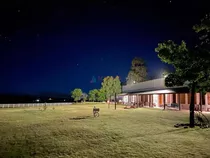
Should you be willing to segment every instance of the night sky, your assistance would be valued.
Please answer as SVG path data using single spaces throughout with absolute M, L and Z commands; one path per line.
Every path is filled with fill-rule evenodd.
M 166 67 L 160 60 L 154 50 L 159 42 L 170 39 L 179 42 L 183 39 L 191 44 L 193 35 L 192 26 L 200 21 L 200 20 L 209 10 L 208 0 L 204 1 L 198 0 L 184 0 L 180 1 L 174 0 L 149 0 L 145 1 L 123 0 L 118 1 L 110 0 L 93 0 L 83 1 L 79 0 L 71 1 L 37 1 L 32 0 L 28 1 L 15 1 L 5 0 L 0 2 L 0 17 L 1 21 L 0 30 L 0 50 L 1 54 L 0 61 L 1 76 L 0 81 L 0 93 L 13 93 L 36 94 L 44 92 L 55 92 L 68 94 L 75 88 L 80 88 L 86 92 L 94 88 L 100 88 L 101 80 L 99 78 L 110 75 L 114 76 L 119 75 L 124 82 L 130 68 L 132 59 L 136 56 L 143 58 L 147 64 L 150 76 L 158 76 L 160 71 Z M 92 78 L 95 78 L 95 82 L 91 82 Z

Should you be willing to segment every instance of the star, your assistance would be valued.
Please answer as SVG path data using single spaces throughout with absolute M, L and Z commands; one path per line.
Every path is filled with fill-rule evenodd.
M 18 14 L 20 11 L 21 10 L 18 10 Z
M 76 65 L 79 66 L 79 64 Z
M 170 0 L 169 3 L 172 3 L 172 0 Z

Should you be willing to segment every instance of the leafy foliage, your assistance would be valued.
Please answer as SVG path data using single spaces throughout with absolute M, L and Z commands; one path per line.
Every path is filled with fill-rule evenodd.
M 104 78 L 102 84 L 102 88 L 105 94 L 106 99 L 108 99 L 114 94 L 113 89 L 113 80 L 114 80 L 112 76 L 108 76 Z
M 183 86 L 184 82 L 185 81 L 181 80 L 179 76 L 174 73 L 172 73 L 168 75 L 167 76 L 165 79 L 165 85 L 168 87 L 179 86 Z
M 196 50 L 199 51 L 199 58 L 203 59 L 202 60 L 201 66 L 203 70 L 201 75 L 199 84 L 197 87 L 199 90 L 205 92 L 210 91 L 210 14 L 206 14 L 206 16 L 202 19 L 200 24 L 198 25 L 196 25 L 192 28 L 194 29 L 197 34 L 198 32 L 199 38 L 199 43 L 200 44 L 196 45 Z
M 206 14 L 206 16 L 202 19 L 200 24 L 198 25 L 193 26 L 193 28 L 195 31 L 195 32 L 199 34 L 200 38 L 200 45 L 205 46 L 207 46 L 209 49 L 210 43 L 210 14 Z
M 132 60 L 132 63 L 131 68 L 126 79 L 127 80 L 127 84 L 130 84 L 142 82 L 146 80 L 147 76 L 147 70 L 144 60 L 140 58 L 136 57 Z
M 75 101 L 77 102 L 78 101 L 81 99 L 82 95 L 83 94 L 81 89 L 78 88 L 74 89 L 71 93 L 72 95 L 71 96 L 74 100 Z
M 116 76 L 113 81 L 113 94 L 120 94 L 121 92 L 121 84 L 119 76 Z
M 120 76 L 116 76 L 114 79 L 112 76 L 109 76 L 105 77 L 102 83 L 102 87 L 101 92 L 102 90 L 105 95 L 106 99 L 108 99 L 116 93 L 117 94 L 121 93 L 121 83 L 119 77 Z
M 96 89 L 92 89 L 94 90 L 90 90 L 89 93 L 89 98 L 88 96 L 89 101 L 100 101 L 98 102 L 105 101 L 106 100 L 105 93 L 103 89 L 98 89 L 100 90 Z
M 89 101 L 96 101 L 97 99 L 98 90 L 96 89 L 92 89 L 94 90 L 90 90 L 89 93 L 89 99 L 88 97 Z
M 200 39 L 200 43 L 197 46 L 193 48 L 187 47 L 186 43 L 183 40 L 180 45 L 174 43 L 173 41 L 169 40 L 165 42 L 161 43 L 159 43 L 157 48 L 154 50 L 158 53 L 158 57 L 164 62 L 170 64 L 175 67 L 175 72 L 170 74 L 166 77 L 165 82 L 166 86 L 170 87 L 183 85 L 187 80 L 188 84 L 188 85 L 191 90 L 191 94 L 190 115 L 190 126 L 194 128 L 194 95 L 196 90 L 199 91 L 205 91 L 209 89 L 210 85 L 210 50 L 209 35 L 210 27 L 209 18 L 205 18 L 205 20 L 201 21 L 201 25 L 196 25 L 193 27 L 196 32 L 200 34 L 202 30 L 203 37 L 202 35 Z
M 104 90 L 102 88 L 98 90 L 97 99 L 97 101 L 101 102 L 106 100 L 106 98 Z
M 205 77 L 204 76 L 203 72 L 205 71 L 205 66 L 202 64 L 204 63 L 206 59 L 205 58 L 201 58 L 198 51 L 193 49 L 187 48 L 186 44 L 183 40 L 180 45 L 176 44 L 172 41 L 170 41 L 170 40 L 163 43 L 158 44 L 158 47 L 154 50 L 158 53 L 158 57 L 164 62 L 173 65 L 176 71 L 173 74 L 174 76 L 169 75 L 168 77 L 173 78 L 177 78 L 173 80 L 178 82 L 173 86 L 178 85 L 180 85 L 180 82 L 183 83 L 186 81 L 193 82 L 199 82 L 201 78 Z

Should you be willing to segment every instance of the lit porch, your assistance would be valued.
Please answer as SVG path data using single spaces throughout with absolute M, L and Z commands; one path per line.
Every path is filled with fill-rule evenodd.
M 188 110 L 189 110 L 189 108 L 191 96 L 188 88 L 184 86 L 171 88 L 165 87 L 164 83 L 164 79 L 155 79 L 157 80 L 152 80 L 132 85 L 126 86 L 123 87 L 123 103 L 126 105 L 134 105 L 137 107 L 149 107 L 165 109 Z M 210 93 L 208 93 L 204 95 L 200 95 L 200 93 L 196 93 L 195 96 L 195 109 L 198 110 L 206 111 L 210 111 Z

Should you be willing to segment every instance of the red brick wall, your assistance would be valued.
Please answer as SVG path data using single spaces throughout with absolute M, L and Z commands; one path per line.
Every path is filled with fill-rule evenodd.
M 183 93 L 181 94 L 180 95 L 180 102 L 181 104 L 185 104 L 185 94 Z
M 185 110 L 189 110 L 189 104 L 181 104 L 181 109 Z
M 191 101 L 191 95 L 192 94 L 188 93 L 188 101 L 189 105 Z M 195 95 L 194 104 L 196 104 L 196 93 Z
M 207 96 L 208 102 L 207 102 L 209 106 L 210 104 L 210 93 L 207 93 Z

